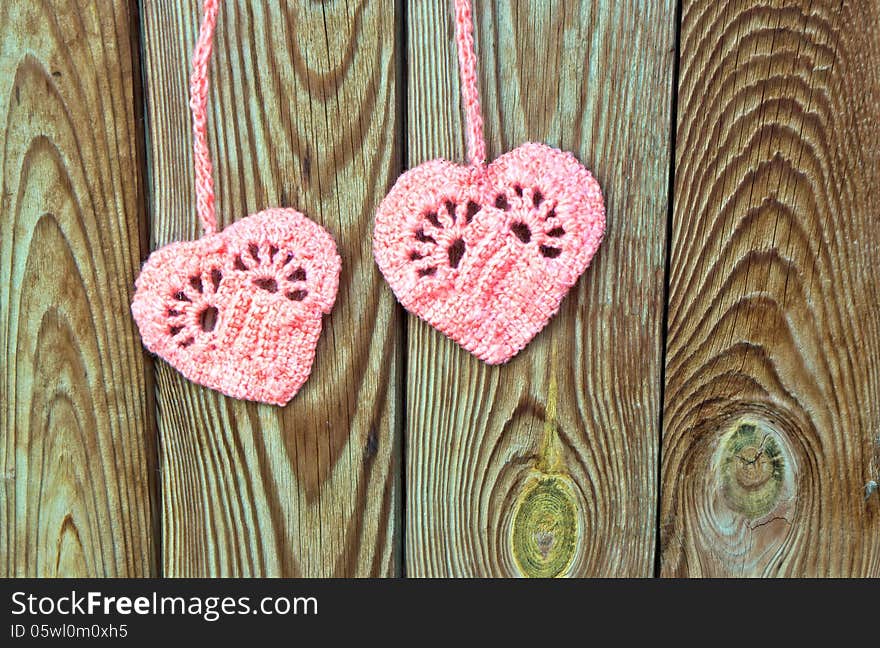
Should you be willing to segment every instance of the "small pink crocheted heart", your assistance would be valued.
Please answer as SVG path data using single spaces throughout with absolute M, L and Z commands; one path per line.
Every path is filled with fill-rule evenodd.
M 329 313 L 335 301 L 341 262 L 332 237 L 326 230 L 293 209 L 270 209 L 240 220 L 222 231 L 191 241 L 172 243 L 152 253 L 137 280 L 132 310 L 146 347 L 173 366 L 188 379 L 237 398 L 282 405 L 291 400 L 309 376 L 322 326 L 322 313 Z
M 601 242 L 605 225 L 604 201 L 598 183 L 573 155 L 538 143 L 527 143 L 487 165 L 460 166 L 444 160 L 429 161 L 403 174 L 379 207 L 375 223 L 373 256 L 401 304 L 490 365 L 506 362 L 522 349 L 555 315 L 564 296 L 589 264 Z

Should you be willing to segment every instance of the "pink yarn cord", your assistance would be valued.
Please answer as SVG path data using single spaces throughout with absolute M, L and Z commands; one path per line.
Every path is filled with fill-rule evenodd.
M 208 80 L 207 70 L 212 50 L 212 39 L 218 12 L 218 0 L 205 0 L 203 8 L 204 14 L 197 43 L 193 53 L 193 68 L 190 84 L 190 105 L 193 123 L 195 182 L 197 205 L 197 213 L 206 235 L 216 232 L 216 222 L 211 159 L 206 137 Z
M 465 107 L 468 144 L 468 156 L 472 165 L 484 165 L 486 154 L 478 86 L 478 79 L 476 69 L 476 57 L 474 47 L 472 9 L 471 0 L 455 0 L 456 40 L 457 40 L 460 69 L 462 99 Z

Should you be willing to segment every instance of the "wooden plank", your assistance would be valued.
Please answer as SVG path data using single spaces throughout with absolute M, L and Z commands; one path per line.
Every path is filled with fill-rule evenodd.
M 211 69 L 208 132 L 213 153 L 220 226 L 270 206 L 294 206 L 329 229 L 336 239 L 343 262 L 338 298 L 322 334 L 312 375 L 297 397 L 284 409 L 231 400 L 187 382 L 164 363 L 158 363 L 158 397 L 162 458 L 163 565 L 165 575 L 310 576 L 394 575 L 398 569 L 398 392 L 401 324 L 392 297 L 383 287 L 371 256 L 372 211 L 399 169 L 395 20 L 398 10 L 393 2 L 264 3 L 244 0 L 222 2 Z M 190 55 L 199 23 L 198 0 L 144 1 L 142 10 L 152 179 L 153 247 L 197 236 L 187 93 Z
M 146 227 L 143 203 L 138 50 L 136 24 L 129 2 L 60 1 L 0 3 L 0 319 L 0 477 L 0 576 L 93 576 L 149 576 L 157 572 L 155 425 L 148 368 L 129 310 L 133 282 L 140 263 Z
M 503 367 L 487 367 L 419 320 L 409 318 L 407 397 L 407 573 L 418 576 L 586 575 L 645 576 L 653 573 L 664 266 L 675 23 L 673 3 L 584 2 L 476 3 L 477 45 L 489 157 L 497 156 L 531 138 L 573 151 L 596 175 L 605 190 L 608 209 L 608 235 L 591 267 L 566 299 L 559 314 L 522 354 Z M 463 162 L 465 151 L 450 0 L 427 0 L 408 5 L 408 166 L 441 156 Z
M 662 487 L 662 574 L 669 576 L 880 576 L 880 497 L 865 498 L 865 484 L 880 472 L 880 378 L 875 363 L 880 354 L 880 274 L 877 270 L 880 152 L 880 6 L 868 0 L 842 3 L 740 0 L 724 3 L 688 0 L 683 9 L 674 222 L 672 245 Z

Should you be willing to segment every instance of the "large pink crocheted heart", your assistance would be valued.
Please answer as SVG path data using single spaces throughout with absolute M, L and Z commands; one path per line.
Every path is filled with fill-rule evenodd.
M 486 165 L 460 166 L 444 160 L 429 161 L 403 174 L 379 207 L 375 222 L 373 256 L 400 303 L 488 364 L 500 364 L 512 358 L 543 328 L 558 309 L 563 297 L 589 264 L 601 242 L 605 225 L 604 201 L 598 183 L 573 155 L 538 143 L 527 143 Z
M 332 236 L 324 229 L 294 209 L 270 209 L 238 221 L 221 232 L 192 241 L 172 243 L 152 253 L 137 280 L 132 310 L 146 347 L 173 366 L 188 379 L 237 398 L 283 405 L 295 395 L 310 374 L 322 325 L 322 313 L 329 313 L 336 299 L 341 261 Z

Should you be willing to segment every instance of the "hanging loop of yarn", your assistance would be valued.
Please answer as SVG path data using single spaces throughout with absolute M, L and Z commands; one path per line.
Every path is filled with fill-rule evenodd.
M 203 19 L 192 59 L 192 72 L 190 80 L 190 107 L 192 115 L 193 144 L 197 213 L 205 233 L 210 234 L 216 231 L 216 221 L 211 158 L 206 136 L 207 120 L 207 99 L 209 82 L 208 67 L 212 52 L 213 36 L 218 14 L 218 0 L 205 0 L 203 7 Z
M 455 0 L 456 39 L 458 51 L 462 100 L 465 110 L 466 126 L 468 145 L 468 157 L 472 165 L 477 166 L 485 164 L 486 152 L 476 66 L 477 60 L 474 47 L 472 8 L 471 0 Z

